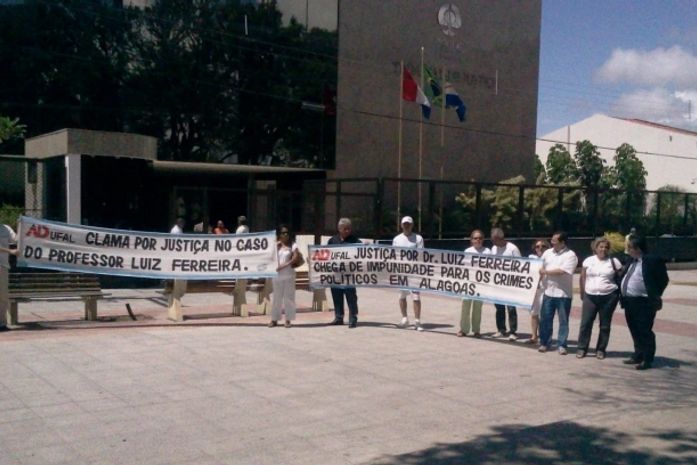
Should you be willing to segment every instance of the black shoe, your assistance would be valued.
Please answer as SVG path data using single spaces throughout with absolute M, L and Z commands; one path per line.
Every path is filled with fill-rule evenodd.
M 357 320 L 351 320 L 348 325 L 348 328 L 356 328 L 357 326 Z
M 4 325 L 3 325 L 1 326 L 0 327 L 0 332 L 10 331 L 10 328 L 8 326 Z
M 624 364 L 631 365 L 635 365 L 641 363 L 643 363 L 642 362 L 632 357 L 630 357 L 630 358 L 623 361 L 622 363 Z
M 644 362 L 637 364 L 635 367 L 636 370 L 646 370 L 651 368 L 652 366 L 653 365 L 649 362 L 644 361 Z
M 344 323 L 342 319 L 335 318 L 335 319 L 328 324 L 329 325 L 343 325 Z

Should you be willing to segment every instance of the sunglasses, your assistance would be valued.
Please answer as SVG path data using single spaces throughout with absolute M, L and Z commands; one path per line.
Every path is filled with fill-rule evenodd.
M 537 245 L 535 245 L 534 248 L 546 248 L 546 246 L 539 244 Z

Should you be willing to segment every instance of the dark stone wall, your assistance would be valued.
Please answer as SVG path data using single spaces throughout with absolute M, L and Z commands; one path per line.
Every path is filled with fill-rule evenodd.
M 535 148 L 541 9 L 541 0 L 463 0 L 448 2 L 429 0 L 350 0 L 339 3 L 339 61 L 336 170 L 329 175 L 335 178 L 360 177 L 396 177 L 398 173 L 398 143 L 400 92 L 400 61 L 403 60 L 416 79 L 420 79 L 421 47 L 424 46 L 424 63 L 440 73 L 443 68 L 467 107 L 467 121 L 460 123 L 453 109 L 434 108 L 430 120 L 422 125 L 423 147 L 421 161 L 422 178 L 440 179 L 457 180 L 498 181 L 522 174 L 531 182 Z M 402 154 L 401 178 L 419 178 L 419 129 L 420 105 L 403 101 Z M 459 9 L 460 27 L 451 29 L 452 35 L 446 35 L 439 21 L 439 9 L 450 2 Z M 402 205 L 414 201 L 413 194 L 402 193 Z

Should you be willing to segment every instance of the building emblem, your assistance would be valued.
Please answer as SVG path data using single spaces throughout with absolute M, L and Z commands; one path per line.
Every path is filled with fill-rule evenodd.
M 443 33 L 449 37 L 453 37 L 457 29 L 460 29 L 462 25 L 462 21 L 459 9 L 455 4 L 448 3 L 440 7 L 438 14 L 438 21 L 442 28 Z

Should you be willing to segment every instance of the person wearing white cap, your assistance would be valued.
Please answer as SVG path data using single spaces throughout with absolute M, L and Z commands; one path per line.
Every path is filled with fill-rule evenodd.
M 424 248 L 424 241 L 422 236 L 413 232 L 413 219 L 409 216 L 404 216 L 401 221 L 401 225 L 402 233 L 396 236 L 393 240 L 392 246 L 415 248 Z M 423 331 L 424 329 L 420 322 L 421 310 L 420 293 L 417 291 L 402 290 L 400 293 L 399 304 L 402 317 L 400 324 L 401 327 L 406 327 L 410 324 L 407 315 L 407 305 L 406 298 L 410 293 L 413 303 L 414 319 L 414 328 L 418 331 Z

